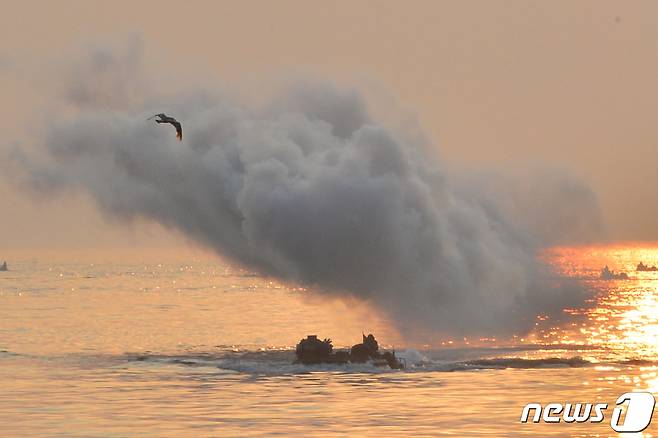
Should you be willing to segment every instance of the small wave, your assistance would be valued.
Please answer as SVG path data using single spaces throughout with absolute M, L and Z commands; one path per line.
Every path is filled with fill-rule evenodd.
M 235 373 L 266 375 L 280 375 L 303 374 L 317 372 L 366 373 L 415 372 L 450 372 L 475 370 L 561 368 L 578 368 L 592 366 L 593 363 L 579 356 L 566 358 L 556 357 L 530 359 L 517 357 L 481 358 L 471 360 L 451 361 L 431 359 L 418 351 L 409 349 L 396 352 L 397 356 L 407 365 L 405 370 L 394 370 L 369 363 L 361 364 L 328 364 L 306 365 L 295 363 L 295 355 L 293 350 L 276 350 L 233 352 L 224 352 L 216 354 L 198 355 L 178 355 L 174 356 L 158 355 L 137 355 L 128 359 L 132 361 L 193 367 L 209 367 Z
M 14 353 L 5 349 L 0 349 L 0 358 L 5 357 L 15 357 L 22 356 L 17 353 Z
M 649 359 L 635 358 L 628 358 L 630 359 L 621 360 L 615 363 L 620 365 L 641 366 L 654 366 L 658 365 L 658 361 Z
M 413 366 L 417 366 L 425 364 L 430 363 L 430 360 L 424 355 L 417 350 L 413 349 L 408 349 L 395 352 L 396 357 L 404 363 L 406 367 Z
M 576 357 L 564 358 L 555 357 L 535 359 L 517 358 L 519 357 L 504 358 L 480 359 L 462 362 L 461 365 L 466 369 L 499 369 L 516 368 L 521 369 L 544 368 L 559 368 L 563 367 L 576 368 L 591 366 L 593 363 L 578 356 L 577 356 Z

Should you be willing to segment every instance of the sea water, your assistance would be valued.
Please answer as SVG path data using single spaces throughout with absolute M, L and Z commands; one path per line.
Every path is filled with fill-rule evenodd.
M 287 284 L 235 267 L 215 256 L 196 251 L 39 252 L 18 254 L 8 262 L 11 271 L 0 273 L 0 436 L 178 436 L 259 436 L 264 435 L 335 436 L 614 436 L 607 417 L 601 424 L 520 424 L 521 409 L 528 403 L 609 403 L 611 411 L 617 397 L 627 391 L 658 391 L 658 272 L 635 272 L 636 263 L 658 264 L 658 247 L 621 244 L 613 247 L 555 248 L 540 255 L 554 269 L 579 280 L 592 290 L 591 300 L 580 308 L 568 309 L 559 324 L 538 314 L 534 331 L 500 339 L 485 336 L 469 339 L 436 334 L 417 342 L 396 331 L 394 322 L 365 303 L 331 298 L 297 284 Z M 332 338 L 335 347 L 347 347 L 361 341 L 361 332 L 373 332 L 383 347 L 392 348 L 407 361 L 407 370 L 390 370 L 365 364 L 303 366 L 294 363 L 294 345 L 309 333 Z M 600 280 L 599 271 L 606 263 L 613 270 L 629 272 L 630 280 Z M 642 433 L 644 437 L 657 433 L 658 421 Z

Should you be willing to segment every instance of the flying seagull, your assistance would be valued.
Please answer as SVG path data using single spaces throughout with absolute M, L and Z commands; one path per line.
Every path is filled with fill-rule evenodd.
M 163 123 L 167 123 L 171 124 L 175 127 L 176 131 L 176 137 L 182 142 L 182 128 L 181 123 L 174 118 L 170 117 L 163 113 L 159 113 L 147 119 L 148 120 L 158 117 L 156 121 L 158 124 Z

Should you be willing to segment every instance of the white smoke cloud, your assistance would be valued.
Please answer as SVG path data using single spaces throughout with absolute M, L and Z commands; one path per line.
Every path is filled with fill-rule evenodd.
M 203 245 L 261 272 L 312 286 L 316 292 L 361 297 L 392 317 L 403 331 L 425 330 L 463 334 L 523 332 L 532 326 L 536 313 L 555 313 L 583 298 L 582 290 L 564 278 L 558 277 L 537 261 L 537 252 L 544 246 L 581 236 L 598 224 L 596 199 L 586 186 L 560 173 L 549 172 L 522 179 L 446 172 L 426 144 L 418 144 L 372 120 L 364 101 L 354 90 L 342 91 L 330 85 L 304 85 L 284 93 L 259 110 L 203 91 L 166 98 L 155 93 L 133 95 L 125 102 L 108 92 L 108 86 L 128 78 L 130 84 L 141 83 L 133 57 L 104 55 L 76 71 L 68 97 L 80 110 L 71 116 L 54 121 L 44 136 L 45 162 L 36 163 L 21 154 L 20 165 L 29 184 L 41 192 L 55 193 L 67 190 L 87 191 L 106 214 L 121 219 L 148 218 L 177 230 Z M 144 118 L 164 108 L 183 123 L 184 141 L 178 143 L 170 126 L 147 123 Z

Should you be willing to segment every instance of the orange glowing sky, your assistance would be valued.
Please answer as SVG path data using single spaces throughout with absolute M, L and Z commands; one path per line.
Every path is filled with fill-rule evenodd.
M 658 3 L 651 1 L 603 1 L 574 2 L 476 1 L 356 2 L 255 1 L 195 2 L 190 5 L 167 1 L 113 2 L 62 1 L 55 3 L 30 1 L 5 3 L 0 19 L 0 91 L 6 110 L 0 120 L 3 139 L 0 148 L 7 148 L 33 131 L 43 117 L 44 105 L 56 92 L 57 79 L 69 61 L 88 44 L 121 42 L 134 32 L 142 37 L 146 64 L 166 67 L 166 77 L 182 89 L 187 81 L 220 82 L 236 90 L 267 90 L 270 85 L 293 75 L 321 78 L 360 87 L 379 111 L 394 102 L 411 118 L 418 120 L 446 160 L 454 166 L 493 166 L 504 170 L 528 162 L 552 163 L 576 173 L 589 182 L 599 196 L 610 239 L 658 239 L 655 219 L 658 209 L 656 164 L 658 160 Z M 184 244 L 184 240 L 148 223 L 131 228 L 105 222 L 85 197 L 72 196 L 51 201 L 33 200 L 0 177 L 0 247 L 81 247 Z

